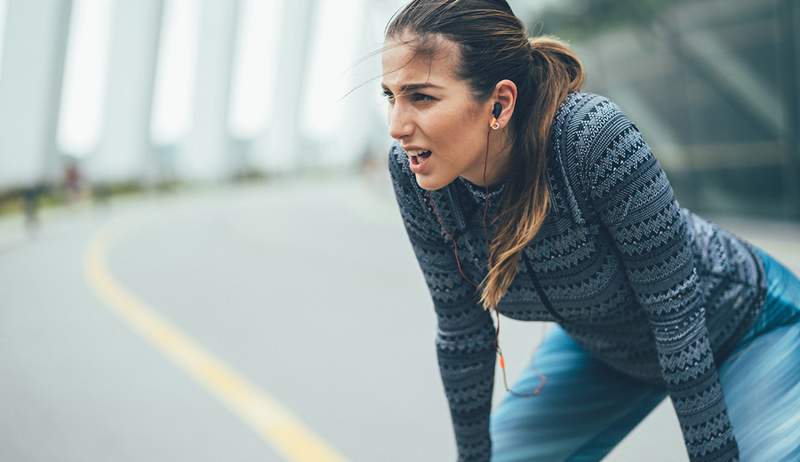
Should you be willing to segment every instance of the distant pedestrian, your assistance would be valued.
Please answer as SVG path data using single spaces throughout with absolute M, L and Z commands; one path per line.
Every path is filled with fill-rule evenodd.
M 435 343 L 460 461 L 599 461 L 667 395 L 672 399 L 691 461 L 800 461 L 800 280 L 764 251 L 678 205 L 666 176 L 635 124 L 609 98 L 580 91 L 585 73 L 574 51 L 554 37 L 530 37 L 505 0 L 413 0 L 397 13 L 386 28 L 382 85 L 389 104 L 390 134 L 395 140 L 388 161 L 397 200 L 412 247 L 430 291 L 438 321 Z M 545 340 L 526 371 L 497 408 L 491 409 L 495 365 L 498 360 L 505 375 L 499 315 L 521 320 L 554 321 L 559 325 Z
M 82 187 L 82 178 L 78 166 L 74 161 L 66 167 L 64 174 L 64 185 L 67 195 L 68 202 L 72 203 L 78 201 L 80 198 Z
M 29 234 L 35 234 L 38 230 L 40 225 L 39 216 L 40 198 L 43 189 L 42 185 L 37 183 L 24 188 L 22 192 L 23 208 L 23 212 L 25 219 L 25 226 Z

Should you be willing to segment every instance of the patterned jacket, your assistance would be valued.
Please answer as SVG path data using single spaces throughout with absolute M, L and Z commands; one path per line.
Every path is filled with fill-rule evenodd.
M 667 177 L 636 127 L 609 98 L 575 91 L 561 105 L 552 126 L 547 174 L 552 206 L 540 231 L 524 250 L 516 277 L 497 308 L 502 315 L 519 320 L 553 321 L 559 323 L 576 342 L 608 366 L 637 379 L 665 387 L 674 405 L 691 461 L 731 461 L 739 457 L 716 367 L 751 325 L 762 305 L 765 292 L 764 271 L 750 244 L 679 206 Z M 449 403 L 459 457 L 463 461 L 490 460 L 489 420 L 496 355 L 494 325 L 489 313 L 478 304 L 479 293 L 458 272 L 452 239 L 456 244 L 464 273 L 473 281 L 481 281 L 487 272 L 487 242 L 481 222 L 484 190 L 460 178 L 439 190 L 428 192 L 418 186 L 401 146 L 392 145 L 388 161 L 397 201 L 412 246 L 430 292 L 439 323 L 435 343 L 445 393 Z M 504 189 L 502 184 L 489 193 L 491 215 L 497 212 L 497 202 Z

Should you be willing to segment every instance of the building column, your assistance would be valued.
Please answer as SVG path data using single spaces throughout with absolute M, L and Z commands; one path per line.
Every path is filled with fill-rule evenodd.
M 0 189 L 18 188 L 43 183 L 58 183 L 62 175 L 56 140 L 64 64 L 72 3 L 72 0 L 8 0 L 7 4 L 2 74 L 0 78 Z
M 305 82 L 316 14 L 318 9 L 318 0 L 285 0 L 282 9 L 281 28 L 278 43 L 278 56 L 274 82 L 270 122 L 263 135 L 255 141 L 251 161 L 257 169 L 264 171 L 289 171 L 296 170 L 312 162 L 305 150 L 306 144 L 303 138 L 302 125 L 303 98 L 307 90 Z
M 238 168 L 233 159 L 230 133 L 228 127 L 232 74 L 237 39 L 238 19 L 241 1 L 237 0 L 202 0 L 200 12 L 193 106 L 193 120 L 189 134 L 185 142 L 180 146 L 177 165 L 178 176 L 192 180 L 223 180 L 229 178 Z
M 112 14 L 108 66 L 108 77 L 104 101 L 103 122 L 98 150 L 87 159 L 87 167 L 90 180 L 95 183 L 102 184 L 122 182 L 149 182 L 158 180 L 158 164 L 151 141 L 150 128 L 163 8 L 163 0 L 116 0 L 112 8 Z
M 360 32 L 354 43 L 355 54 L 352 59 L 355 64 L 350 75 L 350 93 L 341 103 L 344 107 L 342 124 L 340 131 L 347 136 L 335 136 L 334 143 L 337 163 L 354 164 L 358 166 L 374 161 L 377 155 L 379 162 L 385 159 L 385 155 L 391 142 L 388 132 L 386 112 L 387 103 L 378 104 L 378 98 L 382 76 L 381 56 L 380 51 L 383 45 L 383 29 L 386 21 L 397 7 L 388 8 L 383 4 L 366 0 L 361 0 L 358 5 L 359 15 L 357 28 Z

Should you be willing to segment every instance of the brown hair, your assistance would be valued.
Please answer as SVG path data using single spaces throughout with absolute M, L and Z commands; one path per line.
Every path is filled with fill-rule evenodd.
M 505 0 L 412 0 L 392 18 L 385 31 L 386 39 L 398 39 L 407 32 L 416 38 L 412 43 L 415 53 L 432 56 L 435 51 L 435 38 L 442 37 L 455 43 L 460 49 L 460 60 L 455 75 L 469 84 L 476 102 L 485 102 L 492 94 L 497 82 L 507 78 L 517 85 L 518 93 L 515 112 L 509 124 L 509 135 L 512 146 L 507 178 L 498 216 L 493 221 L 498 228 L 489 245 L 488 274 L 482 282 L 481 303 L 485 309 L 495 309 L 516 275 L 520 255 L 525 246 L 536 236 L 544 221 L 550 205 L 546 174 L 550 130 L 558 108 L 569 92 L 579 90 L 584 80 L 582 65 L 573 51 L 557 38 L 546 36 L 529 38 L 525 26 L 515 15 Z

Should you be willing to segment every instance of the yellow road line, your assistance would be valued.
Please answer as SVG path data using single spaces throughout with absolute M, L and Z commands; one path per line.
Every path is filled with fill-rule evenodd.
M 106 257 L 114 239 L 108 226 L 96 235 L 91 241 L 84 258 L 84 272 L 88 282 L 102 300 L 138 333 L 206 388 L 251 427 L 264 440 L 291 462 L 344 462 L 346 459 L 329 446 L 275 400 L 252 384 L 164 319 L 156 311 L 139 300 L 116 281 L 106 266 Z

